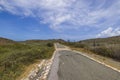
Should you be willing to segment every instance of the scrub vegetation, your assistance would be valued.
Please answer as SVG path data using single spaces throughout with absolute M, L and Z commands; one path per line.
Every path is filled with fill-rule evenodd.
M 91 39 L 79 41 L 77 42 L 67 42 L 63 43 L 65 44 L 72 47 L 77 48 L 82 48 L 86 50 L 91 51 L 97 54 L 107 57 L 114 58 L 112 59 L 120 61 L 120 36 L 113 36 L 115 37 L 103 38 Z
M 83 49 L 88 51 L 92 51 L 93 53 L 101 55 L 107 57 L 109 57 L 115 60 L 120 61 L 120 36 L 114 36 L 116 37 L 102 38 L 92 39 L 84 40 L 76 42 L 72 42 L 68 41 L 68 42 L 65 41 L 60 39 L 56 40 L 55 39 L 49 40 L 30 40 L 18 42 L 15 42 L 15 41 L 3 38 L 0 38 L 0 80 L 14 80 L 19 76 L 22 74 L 25 69 L 25 67 L 29 65 L 34 63 L 37 60 L 43 59 L 47 59 L 51 58 L 52 54 L 53 54 L 54 48 L 53 43 L 58 42 L 69 46 L 75 48 Z
M 34 63 L 37 60 L 44 59 L 48 59 L 52 56 L 54 49 L 54 48 L 53 44 L 54 40 L 38 40 L 40 41 L 34 40 L 29 41 L 17 42 L 13 41 L 8 39 L 0 38 L 0 80 L 14 80 L 19 76 L 20 76 L 25 69 L 25 67 L 29 65 Z

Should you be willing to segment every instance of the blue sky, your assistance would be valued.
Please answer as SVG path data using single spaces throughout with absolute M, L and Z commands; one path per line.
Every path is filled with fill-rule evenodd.
M 0 0 L 0 37 L 4 37 L 9 38 L 15 40 L 19 40 L 38 39 L 59 39 L 59 38 L 67 40 L 80 40 L 92 38 L 105 37 L 120 35 L 120 0 L 28 0 Z

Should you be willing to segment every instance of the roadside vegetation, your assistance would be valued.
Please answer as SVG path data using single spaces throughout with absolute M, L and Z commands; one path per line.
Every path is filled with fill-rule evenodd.
M 104 38 L 92 39 L 84 40 L 76 42 L 72 42 L 68 41 L 68 42 L 65 41 L 60 39 L 56 40 L 55 39 L 49 40 L 30 40 L 19 42 L 15 42 L 15 41 L 3 38 L 0 38 L 0 80 L 16 80 L 16 78 L 20 76 L 24 71 L 26 66 L 28 66 L 34 63 L 35 63 L 36 60 L 47 59 L 51 58 L 52 54 L 53 54 L 54 48 L 53 43 L 57 42 L 70 46 L 70 47 L 80 49 L 84 51 L 89 51 L 93 53 L 107 57 L 109 57 L 115 60 L 120 61 L 120 36 L 115 36 L 117 37 Z
M 66 42 L 62 43 L 72 47 L 77 48 L 81 48 L 86 50 L 89 51 L 93 52 L 93 53 L 107 57 L 109 57 L 115 60 L 120 61 L 120 36 L 116 36 L 114 37 L 104 38 L 92 39 L 86 40 L 75 42 Z
M 31 65 L 29 64 L 33 64 L 36 60 L 40 59 L 38 60 L 43 59 L 47 59 L 51 58 L 52 55 L 54 50 L 54 46 L 52 41 L 44 41 L 40 42 L 42 41 L 36 42 L 37 41 L 28 42 L 30 41 L 19 42 L 15 42 L 7 40 L 9 42 L 4 41 L 4 40 L 0 40 L 1 44 L 0 45 L 0 80 L 16 80 L 17 77 L 20 76 L 25 69 L 25 67 Z M 1 41 L 5 42 L 4 43 L 3 45 Z

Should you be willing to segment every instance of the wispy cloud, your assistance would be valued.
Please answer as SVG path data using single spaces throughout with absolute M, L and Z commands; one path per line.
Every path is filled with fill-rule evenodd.
M 68 29 L 78 29 L 82 27 L 90 27 L 94 28 L 94 27 L 99 29 L 100 28 L 107 28 L 110 26 L 117 26 L 119 25 L 118 22 L 120 19 L 120 0 L 28 0 L 0 0 L 0 5 L 1 9 L 2 9 L 16 15 L 25 16 L 32 16 L 32 17 L 40 19 L 40 23 L 41 22 L 45 24 L 49 24 L 50 28 L 51 28 L 58 31 Z
M 115 28 L 115 29 L 111 27 L 108 28 L 97 35 L 97 37 L 107 37 L 120 35 L 120 28 Z

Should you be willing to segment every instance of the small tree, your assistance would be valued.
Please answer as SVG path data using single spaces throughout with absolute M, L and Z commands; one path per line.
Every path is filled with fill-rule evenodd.
M 47 43 L 48 48 L 49 47 L 52 47 L 53 45 L 53 43 Z

